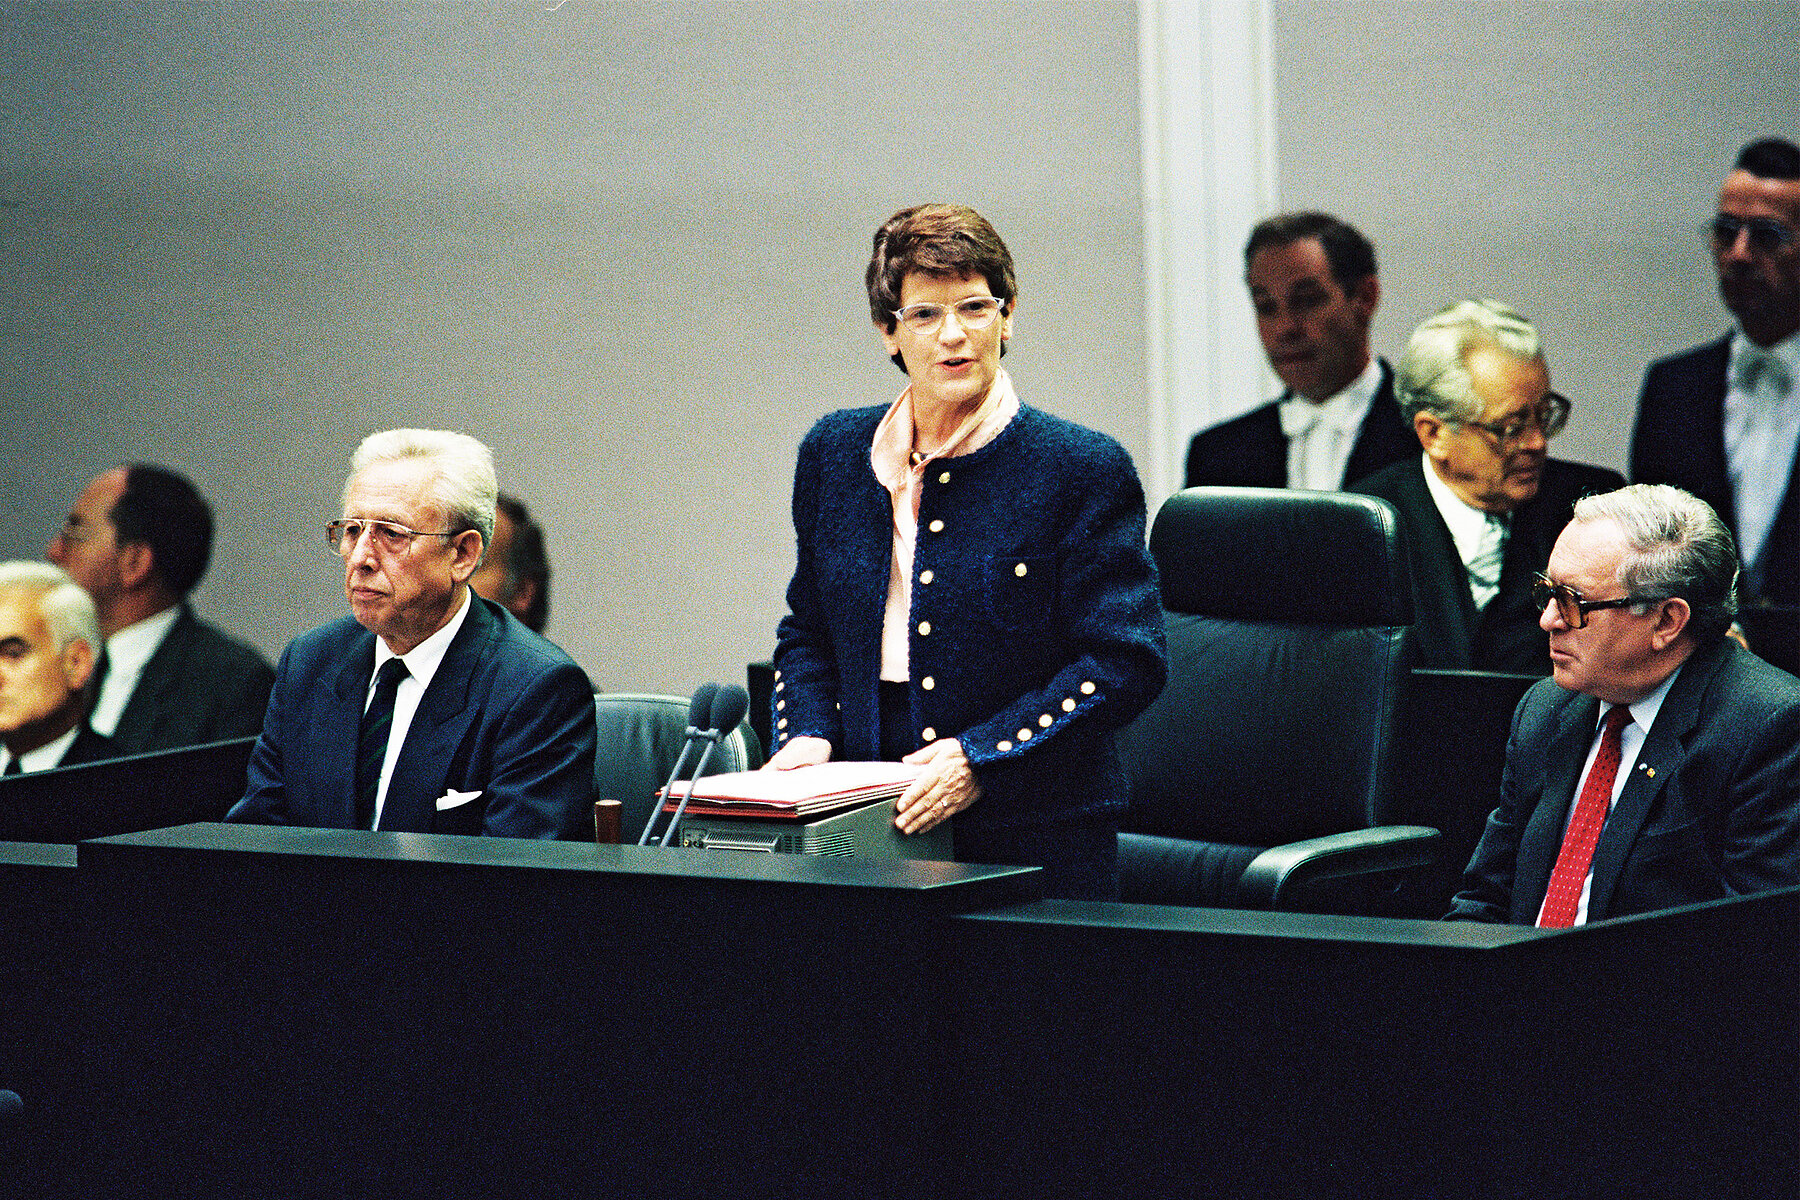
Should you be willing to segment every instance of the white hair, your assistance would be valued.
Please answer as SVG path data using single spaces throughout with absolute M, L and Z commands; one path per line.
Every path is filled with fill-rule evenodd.
M 1420 411 L 1429 412 L 1448 422 L 1459 424 L 1480 420 L 1483 404 L 1475 394 L 1466 356 L 1477 347 L 1492 346 L 1524 361 L 1542 358 L 1541 340 L 1533 324 L 1511 307 L 1495 299 L 1467 300 L 1445 307 L 1417 327 L 1395 370 L 1396 397 L 1408 422 Z
M 432 485 L 433 498 L 443 506 L 453 533 L 473 528 L 481 533 L 484 553 L 492 541 L 496 515 L 497 482 L 491 450 L 475 438 L 453 431 L 401 428 L 376 433 L 366 437 L 352 456 L 350 477 L 345 486 L 345 497 L 357 475 L 374 463 L 412 459 L 429 460 L 439 471 Z
M 77 640 L 86 642 L 97 658 L 104 648 L 94 600 L 65 572 L 55 565 L 31 561 L 16 560 L 0 563 L 0 592 L 20 592 L 37 598 L 39 612 L 55 642 L 58 653 Z

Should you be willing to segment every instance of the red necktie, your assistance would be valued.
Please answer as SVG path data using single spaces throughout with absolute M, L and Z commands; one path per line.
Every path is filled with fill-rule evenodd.
M 1580 898 L 1601 829 L 1608 815 L 1616 776 L 1621 760 L 1621 731 L 1632 718 L 1628 706 L 1614 706 L 1605 717 L 1600 747 L 1589 770 L 1555 864 L 1537 923 L 1538 927 L 1563 928 L 1572 926 L 1578 911 Z

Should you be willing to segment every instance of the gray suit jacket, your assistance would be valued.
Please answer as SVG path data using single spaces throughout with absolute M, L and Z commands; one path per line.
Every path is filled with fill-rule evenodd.
M 1588 920 L 1593 921 L 1800 883 L 1800 681 L 1727 640 L 1692 653 L 1669 691 L 1595 847 Z M 1490 817 L 1449 917 L 1532 925 L 1543 900 L 1599 713 L 1599 701 L 1544 680 L 1529 690 L 1515 712 L 1499 806 Z
M 251 736 L 259 734 L 275 672 L 255 650 L 199 620 L 184 603 L 177 619 L 144 670 L 109 741 L 112 755 L 121 756 Z

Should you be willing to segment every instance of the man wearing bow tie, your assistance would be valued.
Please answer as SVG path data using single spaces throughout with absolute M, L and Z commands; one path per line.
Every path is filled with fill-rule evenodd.
M 1725 637 L 1734 616 L 1737 563 L 1729 534 L 1709 507 L 1676 487 L 1640 484 L 1579 501 L 1539 580 L 1540 626 L 1548 635 L 1553 675 L 1529 689 L 1514 713 L 1499 806 L 1492 812 L 1449 917 L 1558 928 L 1800 883 L 1800 682 Z
M 1392 367 L 1370 355 L 1369 330 L 1381 294 L 1373 246 L 1357 229 L 1334 217 L 1316 211 L 1271 216 L 1254 227 L 1245 248 L 1246 280 L 1268 362 L 1287 389 L 1280 398 L 1194 435 L 1186 462 L 1186 486 L 1219 485 L 1338 490 L 1391 463 L 1414 457 L 1420 449 L 1396 402 Z
M 1796 451 L 1800 443 L 1800 245 L 1800 148 L 1785 140 L 1768 137 L 1746 146 L 1723 183 L 1716 216 L 1706 227 L 1723 302 L 1737 319 L 1737 328 L 1723 338 L 1651 365 L 1644 382 L 1631 449 L 1632 476 L 1637 482 L 1671 482 L 1712 505 L 1736 536 L 1743 565 L 1743 600 L 1800 606 L 1800 487 L 1795 484 Z

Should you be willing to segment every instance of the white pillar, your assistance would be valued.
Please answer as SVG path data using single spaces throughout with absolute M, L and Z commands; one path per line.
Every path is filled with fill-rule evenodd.
M 1185 450 L 1192 433 L 1272 397 L 1278 388 L 1262 353 L 1242 280 L 1242 246 L 1254 222 L 1277 211 L 1278 191 L 1270 0 L 1141 0 L 1139 22 L 1145 232 L 1148 419 L 1153 461 L 1142 465 L 1152 512 L 1169 493 L 1182 487 Z

